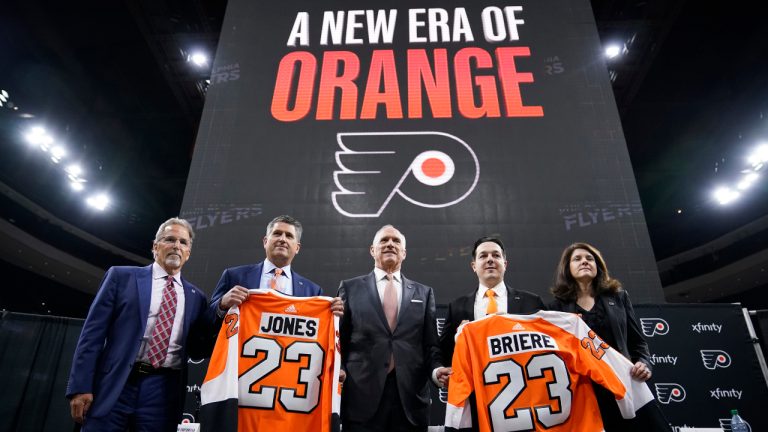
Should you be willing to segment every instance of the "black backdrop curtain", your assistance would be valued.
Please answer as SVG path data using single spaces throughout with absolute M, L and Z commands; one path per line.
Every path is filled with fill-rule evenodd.
M 83 323 L 83 319 L 77 319 L 3 312 L 0 316 L 0 431 L 72 431 L 73 423 L 70 417 L 68 402 L 64 396 L 73 354 Z

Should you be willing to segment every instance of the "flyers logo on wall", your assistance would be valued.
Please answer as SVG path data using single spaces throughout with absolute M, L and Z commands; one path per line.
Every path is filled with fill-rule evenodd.
M 717 368 L 728 368 L 731 364 L 731 359 L 730 355 L 726 352 L 721 350 L 700 350 L 702 358 L 703 364 L 707 369 L 713 370 Z
M 668 404 L 671 402 L 682 402 L 686 396 L 686 391 L 680 384 L 674 383 L 656 383 L 655 385 L 657 400 L 663 404 Z
M 476 155 L 466 142 L 452 135 L 439 132 L 374 132 L 370 133 L 338 133 L 337 138 L 341 151 L 336 152 L 336 162 L 340 169 L 334 172 L 334 181 L 338 190 L 332 193 L 333 205 L 339 213 L 351 217 L 378 217 L 396 195 L 416 206 L 427 208 L 438 208 L 450 206 L 461 201 L 469 195 L 476 186 L 479 176 L 479 165 Z
M 669 325 L 664 319 L 658 318 L 641 318 L 640 320 L 643 333 L 646 337 L 652 337 L 656 335 L 666 335 L 669 331 Z

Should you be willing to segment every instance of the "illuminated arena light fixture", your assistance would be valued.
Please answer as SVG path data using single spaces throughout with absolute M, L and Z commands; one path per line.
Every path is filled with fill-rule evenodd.
M 26 142 L 33 148 L 39 148 L 43 153 L 47 154 L 51 162 L 58 165 L 65 159 L 72 160 L 67 149 L 62 145 L 42 126 L 33 126 L 23 135 Z M 84 170 L 80 164 L 76 162 L 70 162 L 67 164 L 62 164 L 62 169 L 67 177 L 71 190 L 78 193 L 85 191 L 88 181 L 84 176 Z M 93 193 L 84 201 L 88 206 L 97 210 L 102 211 L 106 210 L 111 204 L 111 200 L 106 193 Z
M 205 66 L 208 62 L 208 56 L 200 51 L 195 51 L 197 52 L 194 52 L 188 56 L 188 61 L 193 63 L 194 64 L 199 67 L 201 67 Z
M 747 159 L 753 171 L 758 171 L 762 169 L 768 161 L 768 144 L 761 144 L 749 155 Z
M 14 110 L 14 111 L 20 109 L 13 102 L 10 97 L 10 95 L 8 91 L 4 89 L 0 89 L 0 109 L 3 108 Z
M 100 211 L 104 211 L 108 207 L 110 203 L 110 198 L 104 193 L 99 193 L 90 196 L 86 199 L 86 203 L 91 207 L 95 209 Z
M 41 150 L 47 152 L 50 148 L 54 141 L 53 137 L 47 133 L 47 131 L 41 127 L 37 126 L 32 128 L 25 136 L 26 142 L 33 146 L 39 146 Z
M 723 186 L 716 189 L 714 193 L 715 199 L 722 205 L 726 205 L 732 202 L 740 197 L 741 193 L 730 188 L 731 187 Z
M 721 205 L 726 205 L 730 204 L 742 196 L 742 193 L 748 190 L 759 180 L 761 176 L 758 172 L 762 171 L 768 162 L 768 144 L 759 144 L 747 158 L 748 168 L 742 170 L 740 177 L 734 186 L 722 186 L 717 188 L 713 193 L 713 198 Z

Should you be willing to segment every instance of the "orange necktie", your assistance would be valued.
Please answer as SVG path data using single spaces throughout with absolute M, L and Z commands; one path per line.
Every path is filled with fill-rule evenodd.
M 270 288 L 279 291 L 278 286 L 278 279 L 282 273 L 283 272 L 281 268 L 275 268 L 274 271 L 274 275 L 270 282 Z
M 486 310 L 486 314 L 489 315 L 497 313 L 498 309 L 496 298 L 495 300 L 496 294 L 492 289 L 488 289 L 487 291 L 486 289 L 485 296 L 489 298 L 488 305 Z

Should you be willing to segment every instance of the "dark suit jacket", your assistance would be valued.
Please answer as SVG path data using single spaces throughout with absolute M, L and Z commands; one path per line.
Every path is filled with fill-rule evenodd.
M 615 294 L 611 293 L 598 295 L 598 300 L 603 304 L 611 333 L 598 335 L 606 342 L 633 362 L 642 361 L 647 365 L 650 371 L 652 368 L 648 346 L 643 337 L 630 300 L 626 291 L 622 290 Z M 550 310 L 578 313 L 575 301 L 565 302 L 556 299 L 548 305 Z
M 452 359 L 455 343 L 455 336 L 458 327 L 463 320 L 474 321 L 474 305 L 477 288 L 473 292 L 458 298 L 449 304 L 447 313 L 440 339 L 440 345 L 442 356 L 443 364 L 448 365 L 452 364 Z M 522 290 L 517 290 L 507 285 L 507 312 L 513 314 L 529 314 L 540 310 L 544 310 L 545 306 L 542 300 L 538 295 Z
M 340 327 L 340 339 L 342 358 L 342 367 L 347 374 L 342 393 L 342 418 L 357 422 L 365 422 L 375 414 L 380 402 L 385 383 L 390 358 L 393 353 L 398 390 L 406 416 L 415 425 L 427 426 L 430 397 L 428 382 L 435 367 L 441 367 L 436 327 L 434 294 L 432 288 L 406 278 L 402 276 L 402 296 L 397 325 L 393 333 L 389 328 L 376 286 L 375 275 L 371 273 L 341 282 L 338 293 L 344 302 L 344 313 Z
M 66 392 L 68 398 L 81 393 L 94 393 L 93 404 L 88 412 L 88 417 L 101 417 L 109 413 L 119 396 L 128 378 L 138 353 L 147 322 L 152 290 L 152 265 L 145 267 L 113 267 L 108 270 L 86 318 L 75 352 Z M 184 293 L 184 318 L 182 338 L 182 377 L 186 376 L 188 345 L 191 333 L 211 331 L 214 319 L 210 312 L 205 294 L 182 277 Z M 185 393 L 186 379 L 182 379 L 179 385 L 179 419 Z
M 230 289 L 236 285 L 240 285 L 249 289 L 253 289 L 260 288 L 261 276 L 264 263 L 263 261 L 257 264 L 244 265 L 236 267 L 229 268 L 224 271 L 218 282 L 215 290 L 211 298 L 211 305 L 214 310 L 218 307 L 220 300 Z M 317 296 L 322 294 L 321 288 L 313 282 L 303 277 L 291 269 L 292 279 L 293 295 L 299 297 L 304 297 Z

